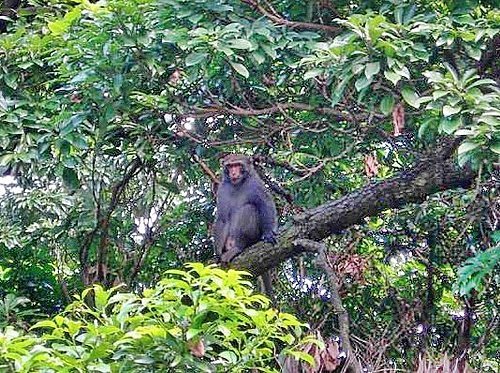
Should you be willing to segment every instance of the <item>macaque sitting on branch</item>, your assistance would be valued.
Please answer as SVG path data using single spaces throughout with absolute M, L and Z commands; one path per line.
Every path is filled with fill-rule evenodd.
M 222 179 L 217 192 L 217 213 L 214 225 L 214 235 L 217 254 L 223 263 L 227 263 L 246 248 L 260 241 L 276 244 L 277 215 L 274 201 L 254 169 L 250 158 L 243 155 L 231 154 L 221 159 L 222 173 Z

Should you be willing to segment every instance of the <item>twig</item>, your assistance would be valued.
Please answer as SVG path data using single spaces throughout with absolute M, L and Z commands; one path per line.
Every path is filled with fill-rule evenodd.
M 213 116 L 219 114 L 230 114 L 240 116 L 254 116 L 259 115 L 272 114 L 290 109 L 297 110 L 317 112 L 319 114 L 332 115 L 343 120 L 347 120 L 351 119 L 362 120 L 368 118 L 369 115 L 365 114 L 353 114 L 329 107 L 316 107 L 311 105 L 300 103 L 276 103 L 278 104 L 265 108 L 256 109 L 252 108 L 248 109 L 235 106 L 231 108 L 224 106 L 216 105 L 208 107 L 200 107 L 196 108 L 192 111 L 185 114 L 182 116 L 189 117 L 200 118 Z M 384 116 L 380 114 L 373 114 L 375 118 L 384 118 Z
M 197 154 L 193 154 L 192 156 L 194 161 L 200 166 L 206 175 L 208 175 L 212 182 L 213 183 L 217 185 L 221 182 L 220 181 L 219 179 L 215 174 L 208 166 Z
M 324 244 L 316 241 L 305 239 L 298 239 L 293 242 L 293 246 L 299 246 L 307 251 L 320 253 L 319 254 L 316 261 L 317 265 L 323 269 L 327 276 L 330 284 L 331 302 L 334 310 L 338 317 L 340 338 L 342 339 L 342 346 L 347 355 L 347 359 L 346 363 L 347 367 L 347 371 L 358 373 L 362 372 L 362 368 L 360 363 L 354 354 L 350 339 L 349 317 L 347 311 L 343 306 L 339 290 L 339 281 L 331 266 L 328 263 L 328 259 L 326 253 L 326 248 Z
M 111 216 L 118 204 L 119 200 L 125 189 L 128 183 L 136 174 L 141 168 L 142 163 L 140 158 L 136 158 L 126 166 L 128 169 L 123 177 L 112 189 L 112 194 L 110 203 L 107 209 L 106 214 L 99 219 L 96 229 L 100 229 L 100 235 L 99 244 L 97 252 L 97 280 L 100 282 L 104 282 L 106 273 L 105 266 L 107 258 L 108 233 Z
M 317 30 L 335 34 L 339 33 L 342 29 L 338 27 L 331 26 L 320 24 L 314 23 L 300 22 L 290 21 L 280 16 L 273 10 L 269 11 L 261 5 L 255 0 L 242 0 L 242 2 L 246 3 L 272 21 L 277 24 L 286 26 L 292 28 L 306 30 Z
M 316 263 L 324 270 L 328 277 L 330 285 L 331 299 L 333 307 L 338 316 L 340 337 L 342 338 L 342 345 L 346 352 L 347 356 L 347 371 L 354 372 L 362 372 L 362 368 L 360 363 L 354 353 L 350 340 L 349 315 L 343 306 L 339 290 L 339 281 L 331 266 L 328 262 L 325 245 L 319 244 L 319 254 Z

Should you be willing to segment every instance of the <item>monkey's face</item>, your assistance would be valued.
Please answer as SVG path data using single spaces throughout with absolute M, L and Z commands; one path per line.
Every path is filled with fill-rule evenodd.
M 245 172 L 243 164 L 239 163 L 231 163 L 226 165 L 226 172 L 231 184 L 236 185 L 240 183 L 244 178 L 245 176 Z

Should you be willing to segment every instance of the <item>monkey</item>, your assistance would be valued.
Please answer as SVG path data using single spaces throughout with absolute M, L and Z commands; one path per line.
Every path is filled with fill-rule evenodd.
M 254 170 L 251 159 L 247 156 L 236 154 L 229 154 L 221 160 L 222 172 L 220 184 L 218 188 L 216 201 L 217 211 L 213 231 L 217 255 L 222 263 L 227 263 L 246 248 L 260 241 L 276 244 L 277 224 L 277 213 L 275 204 L 270 194 L 266 189 L 263 182 Z M 275 298 L 273 293 L 271 276 L 268 271 L 261 276 L 262 284 L 262 289 L 274 302 Z
M 217 254 L 223 263 L 227 263 L 246 248 L 260 241 L 276 244 L 277 222 L 277 214 L 275 204 L 270 194 L 266 189 L 263 182 L 254 170 L 251 159 L 247 156 L 236 154 L 229 154 L 221 160 L 222 172 L 220 184 L 218 188 L 216 201 L 217 211 L 214 226 L 214 237 Z

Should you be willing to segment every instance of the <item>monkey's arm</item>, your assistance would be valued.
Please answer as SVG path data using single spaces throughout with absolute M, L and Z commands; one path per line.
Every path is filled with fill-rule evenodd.
M 220 258 L 224 251 L 225 245 L 227 238 L 228 225 L 218 216 L 215 221 L 212 230 L 213 228 L 213 235 L 215 243 L 216 253 L 219 257 Z
M 260 223 L 262 234 L 262 240 L 266 242 L 272 243 L 276 243 L 276 235 L 277 231 L 276 227 L 277 221 L 277 217 L 276 208 L 271 196 L 263 188 L 259 188 L 255 194 L 252 202 L 256 206 Z

